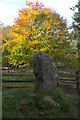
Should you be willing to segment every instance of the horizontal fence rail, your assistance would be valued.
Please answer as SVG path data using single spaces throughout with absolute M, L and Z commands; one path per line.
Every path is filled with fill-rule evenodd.
M 0 70 L 9 70 L 10 72 L 10 70 L 14 71 L 17 70 L 21 71 L 28 70 L 33 71 L 33 69 L 27 68 L 14 68 L 4 67 L 0 67 Z
M 5 75 L 2 76 L 33 76 L 31 75 L 12 75 L 5 74 Z
M 22 82 L 33 82 L 35 81 L 31 81 L 29 80 L 30 81 L 24 80 L 26 81 L 20 80 L 14 80 L 16 81 L 8 80 L 2 80 L 2 82 L 19 82 L 17 83 Z
M 70 72 L 76 72 L 76 69 L 59 69 L 59 71 Z
M 16 85 L 10 86 L 12 85 L 6 85 L 6 88 L 22 88 L 33 87 L 35 85 Z
M 21 83 L 21 82 L 24 83 L 29 82 L 30 82 L 30 83 L 35 81 L 33 80 L 26 80 L 26 78 L 30 76 L 31 77 L 32 75 L 35 79 L 33 72 L 33 69 L 28 69 L 30 68 L 25 69 L 27 68 L 22 69 L 21 67 L 21 69 L 17 68 L 11 69 L 13 68 L 3 67 L 4 68 L 0 68 L 0 70 L 4 71 L 5 70 L 9 71 L 6 73 L 6 72 L 2 74 L 2 78 L 3 76 L 2 81 L 4 83 L 8 82 L 8 83 L 12 82 L 10 83 L 18 83 L 16 82 Z M 58 69 L 58 84 L 63 84 L 64 83 L 70 85 L 71 84 L 75 84 L 77 88 L 78 89 L 79 89 L 80 81 L 80 70 L 72 69 Z M 15 80 L 10 78 L 10 80 L 7 78 L 6 79 L 5 81 L 5 77 L 11 77 L 11 76 L 14 77 L 19 77 L 15 79 Z M 16 74 L 18 73 L 15 73 L 19 71 L 21 71 L 23 74 Z M 27 75 L 24 74 L 26 71 L 26 74 L 28 70 L 29 72 L 30 70 L 31 74 L 28 73 Z M 21 80 L 22 77 L 26 77 L 25 80 Z M 16 87 L 18 87 L 19 89 L 19 86 L 15 86 Z M 22 87 L 24 86 L 21 87 L 20 85 L 20 88 L 24 88 Z M 14 86 L 12 87 L 13 89 L 14 87 Z M 24 87 L 25 89 L 25 86 Z

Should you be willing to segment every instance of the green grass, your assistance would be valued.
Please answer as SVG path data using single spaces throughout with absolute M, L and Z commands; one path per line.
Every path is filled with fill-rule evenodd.
M 14 89 L 6 89 L 4 86 L 3 88 L 3 95 L 2 102 L 3 100 L 2 108 L 3 118 L 51 118 L 49 117 L 56 118 L 74 118 L 78 117 L 78 108 L 80 111 L 80 107 L 79 109 L 78 107 L 80 103 L 78 103 L 78 101 L 80 98 L 77 97 L 79 96 L 75 96 L 71 95 L 69 96 L 66 94 L 64 92 L 61 88 L 58 88 L 56 93 L 55 94 L 51 94 L 46 92 L 44 93 L 38 92 L 36 93 L 36 97 L 34 98 L 29 95 L 34 92 L 34 87 L 30 87 L 22 89 L 18 88 Z M 47 102 L 45 102 L 41 99 L 45 96 L 52 96 L 53 99 L 58 103 L 59 103 L 60 106 L 59 107 L 52 105 L 51 105 Z M 26 104 L 24 106 L 20 106 L 20 100 L 26 98 L 27 100 Z
M 5 80 L 15 80 L 13 81 L 18 80 L 22 80 L 26 81 L 27 80 L 31 81 L 35 79 L 34 76 L 3 76 L 2 79 Z
M 1 100 L 2 96 L 2 90 L 0 85 L 0 120 L 2 117 L 2 98 Z
M 80 97 L 79 97 L 76 95 L 71 95 L 65 94 L 62 88 L 57 88 L 57 92 L 54 94 L 46 92 L 38 92 L 36 93 L 36 97 L 31 97 L 30 94 L 34 92 L 34 85 L 33 87 L 21 88 L 16 88 L 8 89 L 4 86 L 7 85 L 24 85 L 35 84 L 33 83 L 3 83 L 2 86 L 2 117 L 5 118 L 78 118 L 78 115 L 80 108 L 79 109 L 80 103 Z M 59 107 L 57 106 L 51 105 L 50 103 L 46 102 L 44 102 L 42 98 L 45 96 L 50 96 L 60 105 Z M 22 77 L 22 78 L 10 76 L 5 76 L 7 77 L 1 77 L 8 80 L 14 79 L 13 80 L 17 79 L 18 80 L 22 79 L 23 80 L 34 80 L 35 78 L 31 76 L 29 77 Z M 23 73 L 22 72 L 12 73 L 8 73 L 11 74 L 31 74 L 33 73 L 29 71 L 24 72 L 23 70 Z M 25 105 L 23 106 L 20 105 L 20 100 L 25 99 L 26 97 L 27 101 Z M 4 74 L 6 72 L 2 73 Z M 7 72 L 6 73 L 8 74 Z

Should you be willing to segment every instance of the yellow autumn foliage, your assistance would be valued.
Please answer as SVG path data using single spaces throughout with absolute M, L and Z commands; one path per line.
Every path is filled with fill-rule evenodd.
M 13 25 L 13 29 L 14 39 L 12 40 L 8 40 L 10 41 L 6 43 L 7 49 L 10 53 L 9 58 L 10 64 L 14 65 L 12 66 L 17 66 L 22 67 L 31 64 L 32 57 L 34 53 L 35 52 L 40 50 L 48 54 L 56 59 L 62 55 L 63 54 L 58 51 L 64 52 L 64 48 L 66 52 L 67 51 L 68 51 L 67 47 L 70 45 L 67 41 L 71 39 L 68 30 L 66 23 L 66 21 L 62 18 L 60 16 L 55 10 L 52 10 L 48 8 L 44 8 L 42 3 L 36 2 L 30 2 L 26 1 L 26 5 L 27 7 L 19 11 L 19 17 L 15 20 L 15 24 Z M 63 46 L 62 48 L 60 47 Z

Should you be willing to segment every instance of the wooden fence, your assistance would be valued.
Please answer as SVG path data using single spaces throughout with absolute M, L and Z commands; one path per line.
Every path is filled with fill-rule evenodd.
M 80 70 L 72 69 L 59 69 L 58 71 L 58 75 L 59 81 L 58 79 L 59 84 L 72 85 L 76 85 L 77 89 L 79 89 L 80 81 Z
M 76 85 L 77 89 L 79 89 L 80 83 L 80 70 L 72 69 L 58 69 L 58 85 L 62 85 L 60 84 L 67 85 Z M 5 67 L 7 68 L 3 67 L 5 68 L 1 69 L 2 71 L 7 70 L 8 71 L 7 74 L 3 74 L 2 77 L 2 81 L 3 83 L 7 82 L 11 83 L 15 82 L 15 83 L 19 82 L 17 83 L 23 82 L 21 83 L 26 82 L 35 82 L 32 80 L 16 80 L 18 79 L 15 80 L 11 80 L 13 79 L 7 80 L 9 79 L 4 80 L 4 76 L 5 77 L 9 76 L 7 77 L 14 76 L 21 77 L 25 76 L 26 77 L 30 76 L 34 76 L 33 71 L 32 69 L 17 69 L 19 68 L 13 69 L 9 68 Z M 32 71 L 32 74 L 26 74 L 28 75 L 22 74 L 24 75 L 18 74 L 10 74 L 13 73 L 18 70 L 21 71 L 26 71 L 24 70 L 28 71 L 28 70 Z M 15 88 L 15 86 L 11 87 L 13 86 L 8 85 L 7 87 L 11 88 Z M 26 87 L 27 86 L 22 86 L 22 87 Z M 17 86 L 19 87 L 19 85 Z M 21 85 L 20 87 L 21 89 Z

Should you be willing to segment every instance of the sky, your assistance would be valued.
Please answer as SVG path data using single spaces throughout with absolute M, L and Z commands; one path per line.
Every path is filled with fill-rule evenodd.
M 24 8 L 26 8 L 26 0 L 0 0 L 0 20 L 2 24 L 3 22 L 3 26 L 5 26 L 10 25 L 10 26 L 14 24 L 14 18 L 18 18 L 19 13 L 19 9 L 20 10 Z M 61 18 L 63 16 L 64 19 L 68 19 L 67 20 L 69 26 L 72 22 L 72 17 L 74 12 L 70 10 L 70 6 L 71 7 L 75 6 L 78 2 L 78 0 L 38 0 L 40 2 L 38 3 L 43 3 L 44 7 L 50 8 L 56 10 L 56 12 L 60 14 Z M 37 0 L 28 0 L 29 1 L 33 2 Z

